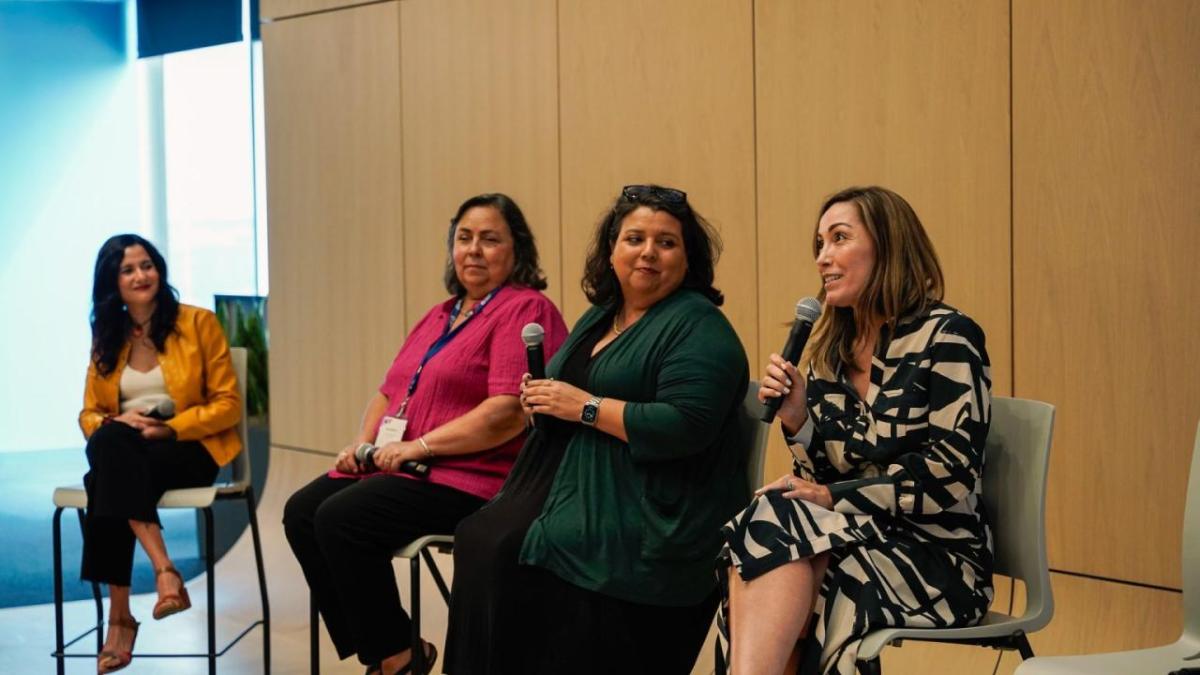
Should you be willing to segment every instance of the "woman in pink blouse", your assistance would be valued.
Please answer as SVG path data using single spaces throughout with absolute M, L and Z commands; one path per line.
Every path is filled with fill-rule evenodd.
M 534 321 L 544 327 L 546 358 L 560 346 L 568 332 L 559 311 L 540 291 L 546 287 L 532 233 L 515 201 L 502 194 L 483 194 L 464 201 L 451 222 L 445 284 L 452 297 L 434 306 L 410 331 L 378 391 L 367 404 L 358 433 L 336 458 L 334 469 L 291 495 L 282 518 L 288 541 L 303 571 L 340 658 L 356 655 L 372 674 L 411 673 L 411 621 L 401 606 L 391 563 L 393 551 L 426 534 L 452 534 L 459 520 L 476 510 L 498 492 L 523 442 L 526 423 L 518 398 L 522 374 L 528 369 L 520 335 L 523 325 Z M 437 650 L 422 640 L 426 672 L 433 667 Z M 365 462 L 355 457 L 361 444 L 375 447 Z M 424 474 L 413 468 L 419 464 L 429 469 Z

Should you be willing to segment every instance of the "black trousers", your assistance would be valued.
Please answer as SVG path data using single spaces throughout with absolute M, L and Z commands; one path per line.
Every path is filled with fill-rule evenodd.
M 484 504 L 483 499 L 450 487 L 397 476 L 379 475 L 359 480 L 319 477 L 292 495 L 285 507 L 283 521 L 286 537 L 302 569 L 340 659 L 356 654 L 363 664 L 372 665 L 411 646 L 411 620 L 401 605 L 392 565 L 393 551 L 426 534 L 452 534 L 458 522 Z
M 84 525 L 81 577 L 85 580 L 120 586 L 130 586 L 134 550 L 136 539 L 128 523 L 133 520 L 161 525 L 156 506 L 165 490 L 211 485 L 220 468 L 199 441 L 146 441 L 138 430 L 117 421 L 98 428 L 89 439 L 86 448 L 89 470 L 83 481 L 88 497 L 88 507 Z

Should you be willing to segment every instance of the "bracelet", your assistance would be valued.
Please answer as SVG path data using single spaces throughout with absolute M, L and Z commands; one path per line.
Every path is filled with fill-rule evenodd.
M 115 416 L 107 414 L 103 416 L 100 425 L 102 426 L 107 425 L 115 421 Z
M 425 454 L 425 458 L 429 459 L 434 457 L 434 453 L 427 444 L 423 437 L 419 437 L 417 440 L 423 449 Z

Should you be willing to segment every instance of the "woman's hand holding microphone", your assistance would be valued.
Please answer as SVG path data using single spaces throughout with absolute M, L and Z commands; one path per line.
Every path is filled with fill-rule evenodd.
M 572 422 L 580 421 L 585 403 L 591 398 L 590 394 L 570 384 L 555 379 L 534 379 L 527 373 L 522 377 L 520 400 L 523 412 L 528 416 L 534 414 L 546 415 Z
M 763 375 L 758 395 L 759 401 L 765 403 L 768 399 L 784 397 L 777 414 L 786 435 L 792 436 L 804 425 L 808 417 L 805 380 L 799 373 L 795 365 L 787 361 L 781 355 L 773 353 Z M 833 509 L 832 495 L 828 487 L 787 474 L 755 491 L 757 496 L 771 490 L 782 491 L 782 496 L 792 499 L 802 499 L 827 508 Z

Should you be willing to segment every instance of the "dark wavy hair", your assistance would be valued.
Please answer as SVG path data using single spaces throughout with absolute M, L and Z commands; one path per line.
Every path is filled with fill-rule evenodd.
M 646 185 L 635 190 L 625 189 L 597 225 L 589 248 L 581 284 L 583 291 L 591 303 L 602 306 L 617 306 L 622 298 L 619 282 L 610 264 L 610 259 L 624 219 L 637 208 L 643 206 L 672 215 L 680 222 L 688 268 L 681 287 L 697 290 L 717 306 L 723 305 L 724 295 L 714 286 L 715 268 L 722 249 L 721 239 L 709 222 L 693 209 L 682 192 L 655 185 Z
M 447 291 L 456 297 L 462 297 L 466 291 L 456 275 L 453 258 L 454 235 L 459 222 L 469 209 L 479 207 L 493 207 L 499 212 L 508 226 L 514 242 L 514 268 L 507 281 L 537 290 L 544 290 L 548 285 L 540 264 L 534 236 L 520 208 L 512 198 L 502 193 L 486 193 L 469 198 L 460 205 L 450 224 L 447 239 L 448 254 L 444 275 L 444 284 Z
M 112 373 L 133 325 L 119 291 L 118 278 L 126 249 L 132 246 L 142 246 L 149 256 L 159 275 L 159 286 L 156 297 L 156 306 L 151 319 L 148 335 L 159 352 L 164 351 L 166 338 L 175 330 L 179 309 L 178 293 L 168 282 L 168 273 L 166 261 L 154 245 L 142 237 L 134 234 L 121 234 L 109 238 L 101 247 L 95 263 L 90 322 L 92 333 L 92 359 L 99 373 L 104 376 Z

